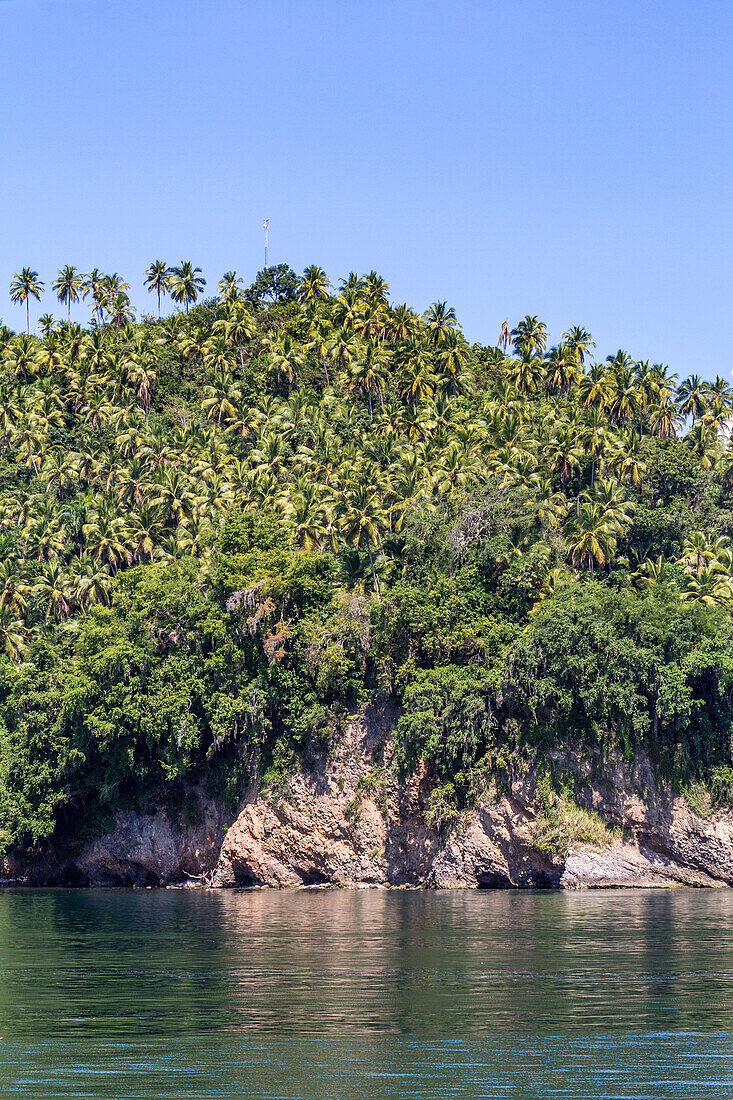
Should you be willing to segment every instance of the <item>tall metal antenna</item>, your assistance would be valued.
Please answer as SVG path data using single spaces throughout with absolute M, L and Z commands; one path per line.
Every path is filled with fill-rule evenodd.
M 269 219 L 264 219 L 263 223 L 264 233 L 264 264 L 265 270 L 268 266 L 268 255 L 269 233 Z

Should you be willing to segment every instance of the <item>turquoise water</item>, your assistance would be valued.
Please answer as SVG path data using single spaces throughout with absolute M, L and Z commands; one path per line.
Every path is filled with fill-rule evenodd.
M 51 1097 L 177 1098 L 377 1098 L 615 1098 L 733 1098 L 733 891 L 561 893 L 494 891 L 432 893 L 347 891 L 243 892 L 153 891 L 6 891 L 0 901 L 0 1096 Z

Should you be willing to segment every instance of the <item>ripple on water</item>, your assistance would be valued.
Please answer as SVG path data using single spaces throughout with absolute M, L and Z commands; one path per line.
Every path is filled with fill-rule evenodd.
M 383 1098 L 556 1097 L 576 1100 L 733 1097 L 733 893 L 722 891 L 573 894 L 495 892 L 154 892 L 101 891 L 0 891 L 0 1091 L 0 1095 L 44 1097 L 187 1098 Z

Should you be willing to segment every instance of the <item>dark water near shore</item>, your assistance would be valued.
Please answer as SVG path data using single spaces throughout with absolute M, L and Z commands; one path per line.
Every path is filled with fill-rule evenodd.
M 4 891 L 0 901 L 0 1096 L 169 1100 L 220 1098 L 360 1098 L 584 1098 L 727 1098 L 733 1096 L 733 892 L 615 892 L 588 894 L 496 892 L 362 892 Z

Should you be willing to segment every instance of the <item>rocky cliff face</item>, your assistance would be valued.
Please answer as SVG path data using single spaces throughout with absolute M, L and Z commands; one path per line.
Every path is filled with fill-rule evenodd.
M 164 814 L 121 813 L 112 832 L 96 839 L 71 860 L 60 854 L 42 861 L 7 860 L 0 868 L 1 878 L 33 884 L 66 882 L 99 885 L 162 885 L 182 882 L 223 887 L 250 886 L 314 886 L 512 887 L 719 886 L 733 884 L 733 812 L 720 810 L 705 819 L 692 812 L 686 801 L 657 785 L 647 762 L 638 761 L 633 772 L 619 766 L 600 783 L 570 759 L 557 762 L 577 774 L 580 802 L 598 813 L 614 831 L 594 845 L 571 842 L 564 854 L 546 854 L 537 844 L 538 805 L 535 776 L 514 783 L 510 792 L 487 800 L 448 831 L 429 827 L 424 814 L 431 787 L 425 775 L 400 784 L 390 770 L 393 715 L 369 713 L 352 721 L 335 753 L 311 760 L 309 767 L 289 778 L 282 789 L 263 798 L 253 788 L 231 826 L 227 830 L 222 807 L 199 794 L 193 822 L 172 821 Z
M 173 819 L 162 810 L 152 814 L 125 811 L 117 814 L 114 830 L 84 845 L 71 856 L 60 849 L 40 859 L 18 854 L 0 860 L 0 883 L 27 885 L 157 886 L 188 882 L 201 883 L 214 871 L 224 834 L 223 810 L 215 801 L 194 790 L 192 804 L 185 813 Z

